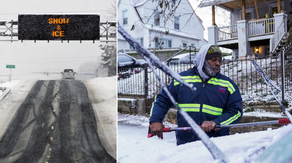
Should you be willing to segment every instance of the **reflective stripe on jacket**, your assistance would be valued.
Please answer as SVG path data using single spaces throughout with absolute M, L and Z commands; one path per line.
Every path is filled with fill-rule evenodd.
M 193 84 L 193 86 L 197 88 L 197 92 L 193 92 L 187 88 L 183 86 L 181 86 L 179 82 L 175 80 L 170 83 L 167 87 L 170 92 L 175 99 L 181 109 L 185 111 L 194 119 L 197 124 L 201 125 L 205 121 L 213 121 L 217 124 L 223 125 L 227 125 L 233 123 L 237 123 L 240 121 L 242 114 L 242 99 L 238 88 L 231 79 L 219 73 L 214 77 L 203 83 L 198 75 L 193 68 L 193 69 L 180 73 L 181 77 L 185 82 Z M 150 118 L 150 122 L 162 122 L 166 113 L 173 105 L 163 90 L 156 96 L 151 109 Z M 180 131 L 176 133 L 177 139 L 188 142 L 198 140 L 197 136 L 191 131 Z M 218 131 L 213 131 L 206 133 L 211 137 L 221 136 L 229 134 L 229 129 L 224 128 Z M 178 127 L 187 127 L 189 126 L 185 121 L 183 117 L 178 113 L 177 118 Z

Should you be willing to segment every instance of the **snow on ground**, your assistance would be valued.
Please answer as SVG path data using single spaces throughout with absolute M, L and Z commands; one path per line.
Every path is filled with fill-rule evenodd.
M 268 112 L 262 109 L 255 109 L 254 111 L 250 112 L 244 112 L 244 116 L 248 116 L 259 117 L 266 117 L 281 118 L 286 118 L 288 117 L 283 114 L 285 113 L 273 112 Z
M 133 162 L 140 163 L 184 163 L 188 162 L 205 163 L 214 163 L 219 160 L 214 160 L 211 154 L 203 144 L 201 141 L 194 142 L 179 146 L 176 146 L 175 132 L 164 133 L 164 139 L 160 139 L 155 136 L 151 138 L 147 138 L 149 118 L 142 116 L 138 116 L 118 114 L 118 163 L 125 163 Z M 291 124 L 275 130 L 268 129 L 267 131 L 251 132 L 215 138 L 211 138 L 211 139 L 231 162 L 242 163 L 256 159 L 263 150 L 278 140 L 287 133 L 292 130 L 292 126 Z M 176 125 L 170 124 L 166 124 L 166 127 L 173 127 Z
M 0 101 L 0 137 L 5 131 L 21 103 L 26 97 L 31 88 L 35 82 L 37 80 L 14 80 L 14 81 L 2 83 L 0 81 L 0 87 L 7 87 L 11 89 L 9 93 L 1 100 Z M 0 91 L 0 98 L 3 93 L 6 93 L 1 90 Z
M 116 152 L 117 154 L 117 136 L 116 138 L 117 132 L 117 99 L 116 82 L 117 76 L 111 77 L 100 77 L 93 79 L 83 81 L 88 91 L 89 97 L 91 100 L 91 104 L 95 112 L 95 116 L 97 121 L 97 130 L 102 143 L 104 147 L 110 155 L 116 159 L 117 157 Z

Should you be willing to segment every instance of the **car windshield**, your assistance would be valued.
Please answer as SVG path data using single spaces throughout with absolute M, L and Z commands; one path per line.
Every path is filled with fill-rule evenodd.
M 73 70 L 71 69 L 65 69 L 64 72 L 73 72 Z
M 134 62 L 134 59 L 128 56 L 124 55 L 119 55 L 118 57 L 118 61 L 119 63 L 126 62 Z

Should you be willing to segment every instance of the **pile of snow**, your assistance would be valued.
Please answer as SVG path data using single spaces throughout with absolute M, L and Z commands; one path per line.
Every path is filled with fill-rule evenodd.
M 97 123 L 97 131 L 100 139 L 103 146 L 106 150 L 112 157 L 116 159 L 117 147 L 116 143 L 117 141 L 117 92 L 116 88 L 117 82 L 117 76 L 111 77 L 100 77 L 83 81 L 88 91 L 89 98 L 91 99 L 91 104 L 94 110 Z
M 133 162 L 150 163 L 166 163 L 183 163 L 187 162 L 206 163 L 214 163 L 219 160 L 214 160 L 211 154 L 201 141 L 198 141 L 179 146 L 176 146 L 175 132 L 168 133 L 164 133 L 164 139 L 160 139 L 155 136 L 151 138 L 147 138 L 149 118 L 143 116 L 139 116 L 118 114 L 118 162 L 123 163 Z M 262 131 L 238 134 L 215 138 L 210 138 L 212 140 L 231 162 L 242 163 L 256 159 L 264 150 L 277 141 L 284 135 L 292 130 L 292 126 L 291 124 L 275 130 L 268 129 L 267 131 Z M 172 127 L 176 125 L 171 124 L 167 127 Z

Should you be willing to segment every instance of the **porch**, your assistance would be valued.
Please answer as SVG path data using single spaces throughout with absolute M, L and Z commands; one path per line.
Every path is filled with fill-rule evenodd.
M 212 6 L 212 26 L 208 28 L 208 42 L 219 46 L 224 47 L 238 51 L 238 55 L 235 57 L 241 57 L 253 52 L 253 47 L 264 47 L 268 48 L 267 53 L 273 53 L 277 47 L 287 30 L 287 23 L 288 11 L 286 10 L 291 10 L 290 5 L 288 1 L 280 0 L 256 0 L 252 1 L 242 0 L 225 0 L 221 1 L 213 0 L 207 0 L 198 5 L 201 7 Z M 230 12 L 230 26 L 224 26 L 218 27 L 215 21 L 215 7 L 219 7 L 222 9 Z
M 274 34 L 275 30 L 275 18 L 270 18 L 268 19 L 252 20 L 247 23 L 247 27 L 248 37 L 254 37 L 268 35 Z M 217 29 L 218 37 L 217 42 L 221 42 L 230 40 L 234 39 L 238 39 L 238 28 L 236 23 L 235 25 L 223 27 L 218 27 Z
M 287 30 L 287 15 L 282 13 L 274 14 L 274 18 L 260 19 L 254 19 L 249 21 L 243 20 L 237 21 L 237 24 L 229 26 L 220 27 L 214 26 L 208 28 L 209 42 L 210 44 L 214 44 L 219 46 L 231 49 L 238 49 L 239 57 L 244 56 L 248 53 L 250 53 L 250 47 L 261 46 L 269 46 L 268 52 L 271 53 L 274 51 L 277 45 Z

